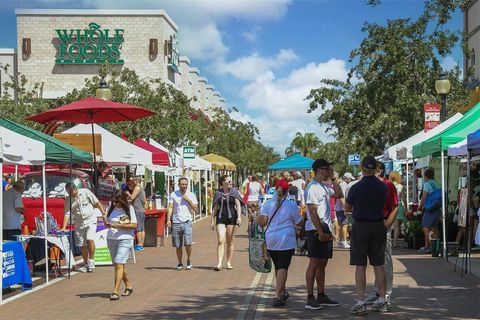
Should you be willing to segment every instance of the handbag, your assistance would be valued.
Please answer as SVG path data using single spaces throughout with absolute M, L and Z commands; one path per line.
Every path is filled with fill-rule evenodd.
M 272 261 L 268 253 L 266 244 L 265 235 L 268 228 L 271 222 L 283 203 L 284 199 L 280 205 L 275 211 L 268 223 L 265 229 L 260 228 L 257 223 L 255 219 L 251 222 L 249 239 L 249 265 L 254 271 L 262 273 L 267 273 L 271 272 L 272 265 Z

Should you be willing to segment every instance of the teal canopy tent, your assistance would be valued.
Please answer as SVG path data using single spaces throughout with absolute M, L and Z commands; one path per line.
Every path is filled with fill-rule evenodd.
M 311 170 L 314 160 L 311 159 L 307 157 L 302 156 L 298 154 L 296 154 L 289 157 L 271 165 L 268 168 L 268 170 Z

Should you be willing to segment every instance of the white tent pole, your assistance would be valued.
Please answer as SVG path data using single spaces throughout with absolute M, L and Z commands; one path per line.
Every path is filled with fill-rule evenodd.
M 0 239 L 1 243 L 0 248 L 0 274 L 2 277 L 2 281 L 3 279 L 3 188 L 2 191 L 0 195 Z M 3 142 L 1 136 L 0 138 L 0 177 L 4 178 L 3 177 Z M 0 290 L 0 305 L 3 301 L 3 280 L 2 282 L 2 290 Z
M 48 217 L 47 213 L 46 196 L 46 176 L 45 163 L 42 167 L 42 171 L 43 193 L 43 204 L 44 222 L 45 252 L 45 261 L 46 279 L 46 283 L 49 283 L 49 273 L 48 262 L 49 264 L 48 255 L 48 243 L 47 239 L 48 233 L 47 217 Z
M 18 165 L 15 165 L 15 181 L 18 181 Z
M 441 169 L 442 191 L 442 213 L 443 243 L 443 254 L 444 258 L 448 260 L 447 253 L 447 244 L 446 239 L 447 241 L 446 232 L 446 213 L 445 184 L 445 160 L 444 151 L 442 148 L 441 153 Z
M 204 183 L 205 201 L 205 217 L 209 216 L 208 215 L 208 181 L 207 182 L 208 174 L 206 169 L 204 172 Z
M 409 201 L 409 160 L 407 157 L 406 166 L 406 202 L 404 212 L 408 211 Z

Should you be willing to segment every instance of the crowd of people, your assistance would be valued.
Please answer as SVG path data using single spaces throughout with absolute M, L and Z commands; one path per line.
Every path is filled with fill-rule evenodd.
M 217 239 L 215 271 L 230 270 L 234 268 L 234 240 L 243 216 L 250 222 L 255 222 L 265 230 L 266 247 L 274 267 L 276 286 L 272 307 L 280 307 L 285 305 L 290 295 L 286 283 L 292 258 L 299 246 L 299 239 L 304 237 L 309 260 L 305 272 L 307 294 L 305 308 L 313 310 L 338 306 L 339 302 L 330 298 L 325 287 L 326 267 L 333 254 L 334 239 L 339 248 L 350 250 L 350 265 L 355 266 L 356 301 L 349 311 L 355 314 L 366 314 L 368 304 L 373 311 L 386 312 L 392 302 L 393 278 L 392 248 L 398 246 L 400 227 L 407 214 L 406 192 L 399 173 L 395 171 L 386 176 L 384 164 L 367 155 L 361 162 L 361 173 L 356 177 L 347 171 L 340 177 L 332 168 L 333 163 L 319 158 L 313 162 L 311 176 L 305 178 L 299 170 L 294 172 L 284 171 L 279 175 L 270 177 L 267 184 L 263 180 L 261 174 L 249 175 L 238 190 L 233 187 L 232 177 L 225 175 L 219 178 L 219 187 L 211 197 L 211 228 L 216 231 Z M 93 272 L 95 268 L 94 260 L 97 219 L 95 209 L 99 210 L 108 229 L 107 242 L 114 267 L 114 287 L 109 299 L 116 300 L 133 293 L 132 283 L 127 275 L 126 263 L 132 251 L 142 251 L 145 237 L 145 192 L 138 178 L 129 178 L 124 186 L 113 193 L 109 206 L 105 208 L 93 192 L 69 182 L 64 186 L 69 195 L 65 202 L 65 215 L 64 224 L 60 231 L 65 230 L 72 219 L 75 223 L 75 237 L 85 264 L 79 271 Z M 197 194 L 188 190 L 189 180 L 182 176 L 178 181 L 178 188 L 168 195 L 167 227 L 171 228 L 172 245 L 175 249 L 178 261 L 176 270 L 192 270 L 193 217 L 198 208 Z M 424 211 L 422 225 L 425 235 L 425 246 L 420 249 L 420 253 L 429 253 L 431 246 L 430 239 L 438 234 L 436 227 L 440 214 L 440 209 L 426 210 L 425 205 L 430 194 L 441 187 L 434 179 L 433 169 L 429 168 L 424 172 L 424 182 L 418 210 Z M 23 184 L 20 179 L 4 192 L 4 236 L 11 237 L 20 233 L 21 218 L 23 207 L 21 198 Z M 374 290 L 366 296 L 366 271 L 368 263 L 373 266 L 375 277 Z M 120 295 L 120 288 L 123 281 L 125 289 Z M 104 175 L 103 163 L 99 175 Z

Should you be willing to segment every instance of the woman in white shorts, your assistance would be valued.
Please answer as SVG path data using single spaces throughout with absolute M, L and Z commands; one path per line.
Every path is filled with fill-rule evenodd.
M 122 279 L 125 284 L 125 290 L 122 296 L 129 296 L 133 291 L 132 286 L 127 276 L 126 263 L 133 249 L 134 231 L 137 226 L 137 222 L 135 212 L 132 206 L 129 206 L 126 196 L 118 189 L 112 196 L 112 204 L 109 209 L 105 221 L 106 225 L 109 229 L 107 235 L 107 243 L 115 269 L 114 282 L 114 288 L 109 300 L 116 300 L 120 299 L 119 292 Z

